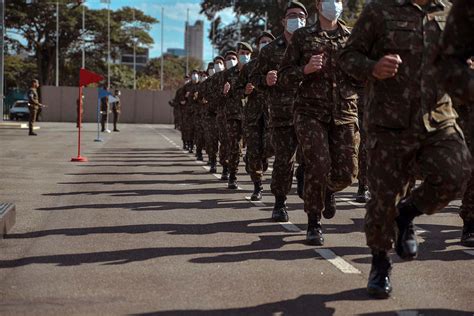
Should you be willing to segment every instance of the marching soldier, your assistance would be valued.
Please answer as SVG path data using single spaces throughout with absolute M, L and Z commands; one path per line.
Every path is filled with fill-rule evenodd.
M 109 100 L 108 96 L 105 96 L 100 99 L 100 103 L 101 123 L 101 132 L 105 132 L 106 130 L 106 123 L 108 118 L 109 106 Z M 102 89 L 107 90 L 107 88 L 105 85 Z
M 268 104 L 269 110 L 269 121 L 275 157 L 273 168 L 271 187 L 272 194 L 275 196 L 275 203 L 272 215 L 272 220 L 285 222 L 289 221 L 286 204 L 286 200 L 292 186 L 294 169 L 295 154 L 298 144 L 293 124 L 293 104 L 296 92 L 296 88 L 290 89 L 286 88 L 284 89 L 276 85 L 279 76 L 278 69 L 294 32 L 298 29 L 305 26 L 308 13 L 305 7 L 302 3 L 295 1 L 291 1 L 284 12 L 285 15 L 282 22 L 285 27 L 284 34 L 278 37 L 271 43 L 263 48 L 260 53 L 251 81 L 257 83 L 258 88 L 266 91 L 269 98 Z
M 372 251 L 372 265 L 367 288 L 369 294 L 378 298 L 388 298 L 392 289 L 390 281 L 391 261 L 388 255 L 394 241 L 396 253 L 403 259 L 410 260 L 417 256 L 418 248 L 413 221 L 419 215 L 437 213 L 464 192 L 471 171 L 470 162 L 471 157 L 464 141 L 462 133 L 456 122 L 456 114 L 452 107 L 451 100 L 446 92 L 436 81 L 433 63 L 451 4 L 443 0 L 381 0 L 370 2 L 364 9 L 340 57 L 341 67 L 356 79 L 368 83 L 368 92 L 366 96 L 365 123 L 368 135 L 368 181 L 372 197 L 367 204 L 365 227 L 367 242 Z M 406 190 L 411 176 L 410 167 L 413 163 L 417 165 L 423 178 L 423 183 L 411 191 Z
M 172 105 L 174 109 L 174 119 L 177 126 L 181 133 L 181 137 L 183 144 L 183 150 L 187 150 L 187 144 L 185 138 L 184 126 L 183 121 L 184 114 L 185 94 L 184 86 L 189 83 L 190 79 L 187 74 L 184 78 L 184 82 L 182 86 L 176 91 L 175 96 L 170 105 Z
M 195 130 L 194 125 L 194 111 L 196 107 L 194 97 L 197 90 L 197 86 L 199 82 L 199 70 L 193 70 L 191 76 L 191 81 L 186 84 L 183 88 L 184 99 L 181 102 L 183 110 L 183 122 L 187 122 L 183 126 L 183 132 L 185 136 L 185 142 L 189 153 L 193 153 L 194 147 L 194 134 Z
M 114 97 L 118 100 L 114 102 L 113 102 L 112 106 L 113 120 L 114 129 L 112 130 L 115 132 L 120 132 L 120 130 L 118 130 L 117 126 L 121 112 L 121 99 L 120 101 L 121 91 L 117 89 L 116 89 L 114 93 Z

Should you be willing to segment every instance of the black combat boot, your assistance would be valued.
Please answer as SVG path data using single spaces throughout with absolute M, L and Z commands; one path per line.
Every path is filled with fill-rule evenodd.
M 221 180 L 225 181 L 229 180 L 229 174 L 228 167 L 226 166 L 224 166 L 223 169 L 221 176 Z
M 254 190 L 251 196 L 251 201 L 259 201 L 263 198 L 262 197 L 263 186 L 261 181 L 258 181 L 254 182 Z
M 325 206 L 325 208 L 322 213 L 324 218 L 329 219 L 333 218 L 335 216 L 336 210 L 336 206 L 335 193 L 328 189 L 326 189 Z
M 322 228 L 320 220 L 312 215 L 308 215 L 308 225 L 306 237 L 306 242 L 308 245 L 319 246 L 323 246 L 324 244 L 324 239 L 322 231 Z
M 272 219 L 276 222 L 287 222 L 289 221 L 289 217 L 287 212 L 286 201 L 286 197 L 284 196 L 276 196 L 275 199 L 275 203 L 274 208 L 272 214 Z
M 304 180 L 305 166 L 302 164 L 297 167 L 296 172 L 297 188 L 297 192 L 298 196 L 302 199 L 304 199 Z
M 361 203 L 367 203 L 370 198 L 370 193 L 368 187 L 365 185 L 363 185 L 359 184 L 358 192 L 357 193 L 355 199 L 356 202 Z
M 200 151 L 196 153 L 196 160 L 199 161 L 203 161 L 203 155 L 201 151 Z
M 398 229 L 398 233 L 396 242 L 395 247 L 396 252 L 402 259 L 407 260 L 411 260 L 416 258 L 418 251 L 418 244 L 416 238 L 415 230 L 413 222 L 414 218 L 422 214 L 411 201 L 407 200 L 403 200 L 399 202 L 397 207 L 399 211 L 399 215 L 396 219 Z
M 387 299 L 390 295 L 392 288 L 390 280 L 390 276 L 391 268 L 392 264 L 390 259 L 385 251 L 372 251 L 372 264 L 367 287 L 367 291 L 370 296 L 374 298 L 381 299 Z
M 234 190 L 238 189 L 237 179 L 236 175 L 231 173 L 229 177 L 228 184 L 228 189 L 230 189 Z
M 210 160 L 210 168 L 209 172 L 212 174 L 218 173 L 217 172 L 217 165 L 216 160 Z
M 464 222 L 461 240 L 461 244 L 467 247 L 474 247 L 474 220 L 468 221 L 464 220 Z
M 193 142 L 189 142 L 188 145 L 188 151 L 191 155 L 193 152 L 194 146 Z

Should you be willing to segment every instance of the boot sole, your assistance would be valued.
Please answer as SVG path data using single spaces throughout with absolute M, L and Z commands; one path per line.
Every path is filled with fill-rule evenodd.
M 334 218 L 334 217 L 336 213 L 337 212 L 329 212 L 331 213 L 325 212 L 323 210 L 322 214 L 325 219 L 330 219 Z
M 390 296 L 391 291 L 388 291 L 390 292 L 375 290 L 377 289 L 368 288 L 367 291 L 370 297 L 377 299 L 388 299 Z
M 317 240 L 307 240 L 306 239 L 305 244 L 312 246 L 324 246 L 324 242 L 325 241 L 321 242 Z
M 289 218 L 273 218 L 272 216 L 272 220 L 276 222 L 283 223 L 289 222 Z

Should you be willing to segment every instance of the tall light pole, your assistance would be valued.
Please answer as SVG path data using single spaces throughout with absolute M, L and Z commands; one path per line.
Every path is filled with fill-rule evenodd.
M 82 3 L 82 68 L 85 69 L 85 5 L 86 4 Z
M 160 81 L 161 91 L 165 90 L 164 89 L 164 50 L 163 52 L 164 44 L 164 7 L 162 7 L 161 14 L 161 76 Z
M 189 7 L 187 10 L 187 18 L 185 34 L 185 39 L 186 57 L 186 75 L 190 74 L 189 73 L 189 48 L 190 44 L 188 28 L 189 28 Z
M 4 120 L 4 47 L 5 27 L 5 19 L 4 21 L 5 13 L 5 0 L 0 0 L 0 38 L 0 93 L 0 122 Z
M 133 41 L 133 89 L 136 90 L 136 45 L 137 41 L 136 36 L 135 13 L 135 9 L 133 9 L 133 27 L 132 31 L 133 31 L 132 35 Z
M 56 77 L 55 84 L 57 88 L 59 85 L 59 1 L 60 0 L 56 1 Z
M 110 36 L 111 32 L 110 27 L 110 0 L 107 0 L 108 19 L 108 44 L 107 63 L 107 88 L 110 89 L 110 66 L 111 52 L 110 54 L 111 46 L 111 41 Z

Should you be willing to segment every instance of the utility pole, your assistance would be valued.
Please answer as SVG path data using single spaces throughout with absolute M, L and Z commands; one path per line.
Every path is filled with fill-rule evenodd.
M 108 46 L 107 65 L 107 88 L 110 89 L 110 66 L 111 52 L 110 54 L 111 46 L 111 40 L 110 36 L 111 32 L 110 27 L 110 0 L 107 0 L 108 18 Z
M 189 73 L 189 44 L 190 46 L 189 34 L 188 30 L 189 26 L 189 7 L 187 10 L 187 18 L 185 34 L 185 38 L 186 56 L 186 75 L 190 74 Z
M 59 85 L 59 0 L 57 0 L 56 3 L 56 74 L 55 72 L 56 77 L 55 84 L 57 88 Z
M 164 45 L 164 7 L 162 7 L 161 10 L 161 76 L 160 80 L 161 90 L 162 92 L 164 89 Z
M 133 23 L 132 35 L 133 45 L 133 89 L 136 90 L 136 45 L 137 41 L 136 36 L 136 30 L 135 13 L 135 9 L 133 9 L 133 19 L 132 17 Z
M 82 68 L 85 69 L 85 5 L 86 4 L 82 3 Z
M 268 13 L 269 12 L 265 11 L 265 23 L 264 30 L 267 31 L 268 31 Z
M 5 0 L 0 0 L 0 18 L 1 22 L 0 29 L 0 38 L 1 36 L 0 45 L 0 114 L 1 112 L 0 119 L 1 123 L 4 119 L 4 49 L 5 27 L 5 18 L 4 20 L 5 14 Z
M 216 20 L 215 19 L 212 21 L 211 28 L 212 46 L 212 58 L 214 61 L 215 53 L 215 24 Z

